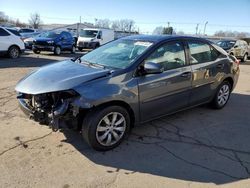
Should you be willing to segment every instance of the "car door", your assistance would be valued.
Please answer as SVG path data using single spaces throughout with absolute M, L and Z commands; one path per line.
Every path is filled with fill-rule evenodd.
M 220 53 L 214 48 L 209 44 L 203 41 L 195 40 L 188 40 L 187 43 L 189 50 L 189 61 L 191 66 L 192 72 L 192 90 L 189 105 L 193 105 L 205 102 L 209 100 L 213 94 L 216 88 L 212 85 L 219 79 L 220 71 L 223 74 L 224 65 L 222 60 L 219 59 Z
M 150 62 L 159 64 L 163 66 L 164 72 L 157 74 L 150 74 L 138 77 L 138 83 L 140 103 L 140 113 L 141 121 L 146 121 L 162 115 L 170 113 L 178 110 L 187 106 L 188 102 L 188 98 L 190 94 L 191 84 L 191 69 L 189 65 L 187 65 L 186 56 L 184 48 L 183 43 L 179 41 L 173 42 L 168 42 L 159 47 L 151 54 L 145 59 L 143 63 Z
M 69 45 L 67 33 L 63 32 L 61 33 L 62 41 L 61 42 L 63 50 L 64 49 L 68 49 L 69 47 Z
M 2 28 L 0 28 L 0 43 L 1 43 L 0 47 L 0 51 L 8 51 L 8 49 L 11 43 L 10 40 L 11 42 L 12 38 L 11 34 L 10 34 Z

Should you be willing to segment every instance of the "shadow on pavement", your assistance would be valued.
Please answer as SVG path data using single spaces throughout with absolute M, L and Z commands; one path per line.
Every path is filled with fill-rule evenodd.
M 250 178 L 250 107 L 250 95 L 245 95 L 233 93 L 229 102 L 225 108 L 221 110 L 214 110 L 204 107 L 200 107 L 182 112 L 150 122 L 144 125 L 134 128 L 128 139 L 123 142 L 119 147 L 111 151 L 105 152 L 98 152 L 91 149 L 82 139 L 81 135 L 69 130 L 64 132 L 66 138 L 65 142 L 72 144 L 77 150 L 90 160 L 97 164 L 113 168 L 116 170 L 107 170 L 107 173 L 115 173 L 121 169 L 125 170 L 127 175 L 138 172 L 143 173 L 148 173 L 154 175 L 171 178 L 189 181 L 223 184 L 245 179 Z

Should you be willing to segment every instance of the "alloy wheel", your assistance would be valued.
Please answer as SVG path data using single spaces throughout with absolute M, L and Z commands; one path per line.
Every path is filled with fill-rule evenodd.
M 222 86 L 219 91 L 217 99 L 218 100 L 218 104 L 221 106 L 224 106 L 227 102 L 229 98 L 230 92 L 230 90 L 229 85 L 226 84 Z
M 13 47 L 10 51 L 10 54 L 11 58 L 17 58 L 19 55 L 19 50 L 17 48 Z
M 96 131 L 96 138 L 99 143 L 104 146 L 111 146 L 115 144 L 120 141 L 124 134 L 126 129 L 126 120 L 124 116 L 120 113 L 116 112 L 111 112 L 103 117 L 99 122 Z

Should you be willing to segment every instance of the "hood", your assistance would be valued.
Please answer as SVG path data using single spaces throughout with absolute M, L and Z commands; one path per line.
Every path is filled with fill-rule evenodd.
M 72 88 L 80 84 L 102 77 L 107 76 L 110 70 L 100 68 L 90 67 L 86 65 L 76 63 L 69 60 L 51 64 L 40 68 L 34 71 L 19 81 L 15 89 L 18 92 L 29 94 L 34 94 L 32 95 L 38 94 L 58 91 L 67 90 Z

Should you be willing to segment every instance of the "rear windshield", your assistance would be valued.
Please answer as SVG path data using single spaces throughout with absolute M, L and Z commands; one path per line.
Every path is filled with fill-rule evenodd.
M 21 36 L 19 32 L 15 30 L 11 29 L 7 29 L 8 31 L 17 36 Z

